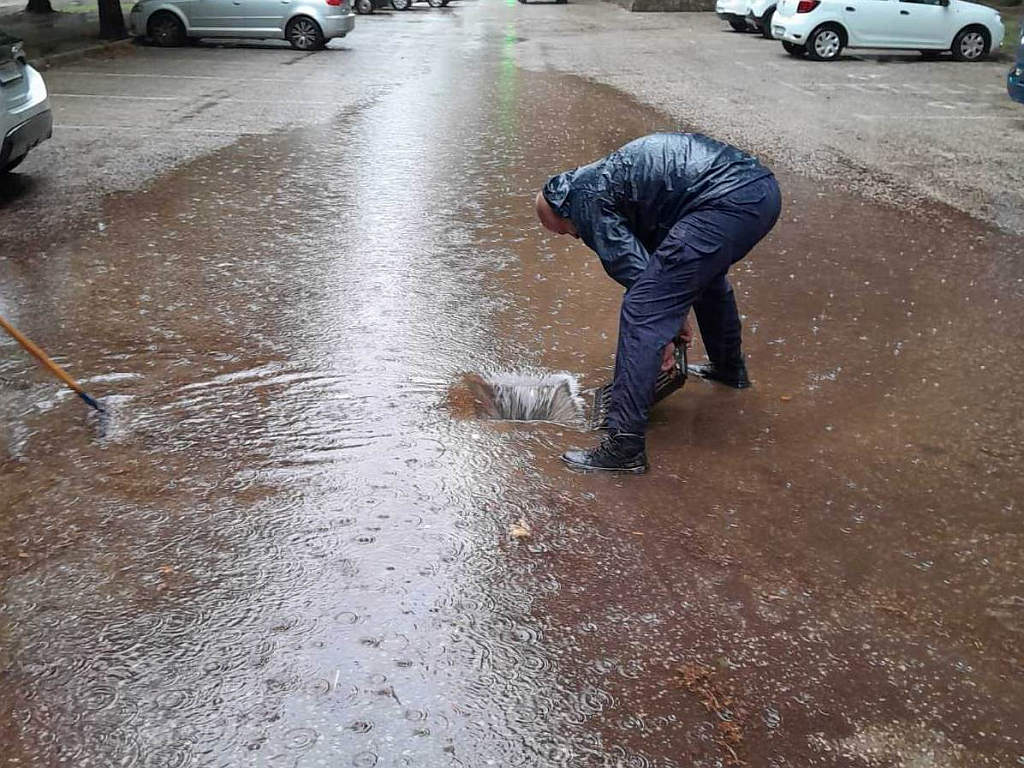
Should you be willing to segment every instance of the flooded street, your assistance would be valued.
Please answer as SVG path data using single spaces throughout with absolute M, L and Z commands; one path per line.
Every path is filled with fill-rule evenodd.
M 935 202 L 889 207 L 777 166 L 785 207 L 777 229 L 733 272 L 754 388 L 738 392 L 693 379 L 654 410 L 648 440 L 652 473 L 623 479 L 567 473 L 557 455 L 595 440 L 567 400 L 605 383 L 613 366 L 620 291 L 578 241 L 548 237 L 534 221 L 532 197 L 550 174 L 590 160 L 647 131 L 702 129 L 582 77 L 522 66 L 518 53 L 530 30 L 520 5 L 472 0 L 442 11 L 363 19 L 379 40 L 419 25 L 432 36 L 420 45 L 396 36 L 406 73 L 384 84 L 379 70 L 349 106 L 320 120 L 234 136 L 140 185 L 30 237 L 11 234 L 0 252 L 0 313 L 41 345 L 109 407 L 104 427 L 4 336 L 0 347 L 0 766 L 269 766 L 516 766 L 973 768 L 1024 765 L 1024 582 L 1021 571 L 1023 265 L 1019 238 Z M 522 373 L 561 388 L 545 422 L 503 421 L 453 394 L 468 381 L 502 385 Z

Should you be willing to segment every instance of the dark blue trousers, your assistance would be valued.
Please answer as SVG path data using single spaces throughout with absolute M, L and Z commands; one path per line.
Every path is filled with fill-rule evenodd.
M 646 269 L 624 295 L 621 309 L 618 345 L 608 424 L 612 430 L 641 434 L 645 432 L 664 346 L 677 334 L 690 308 L 694 309 L 700 332 L 711 362 L 724 366 L 741 361 L 741 326 L 732 288 L 726 276 L 731 265 L 744 257 L 775 225 L 782 205 L 777 181 L 770 175 L 741 188 L 707 206 L 687 214 L 672 228 L 650 259 Z

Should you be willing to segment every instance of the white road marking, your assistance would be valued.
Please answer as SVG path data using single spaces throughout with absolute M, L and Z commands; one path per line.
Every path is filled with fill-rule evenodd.
M 238 131 L 192 128 L 177 128 L 158 126 L 121 125 L 97 124 L 68 124 L 60 123 L 54 125 L 54 129 L 110 131 L 129 131 L 139 133 L 145 132 L 156 133 L 178 133 L 193 134 L 198 133 L 205 134 L 234 136 L 257 135 L 269 135 L 273 132 L 266 131 L 236 130 Z
M 818 95 L 812 91 L 788 82 L 779 80 L 779 84 L 806 95 L 813 96 Z
M 866 114 L 854 113 L 854 117 L 864 120 L 898 120 L 902 121 L 927 120 L 1007 120 L 1024 122 L 1024 116 L 1016 115 L 956 115 L 952 114 L 930 115 L 904 115 Z
M 49 92 L 51 97 L 75 98 L 135 100 L 146 101 L 196 101 L 207 98 L 205 95 L 195 96 L 145 96 L 123 95 L 89 94 L 54 92 Z M 217 103 L 287 105 L 291 106 L 298 105 L 322 106 L 331 104 L 331 102 L 321 101 L 287 101 L 274 99 L 256 100 L 252 99 L 218 98 Z
M 143 79 L 147 78 L 181 80 L 202 80 L 225 81 L 236 83 L 262 82 L 287 84 L 293 86 L 297 81 L 293 78 L 249 78 L 234 76 L 225 76 L 169 74 L 124 73 L 102 72 L 82 70 L 61 70 L 60 75 L 121 78 L 136 78 Z M 312 84 L 333 84 L 346 82 L 343 78 L 327 80 L 312 80 L 303 77 L 301 81 L 303 85 Z

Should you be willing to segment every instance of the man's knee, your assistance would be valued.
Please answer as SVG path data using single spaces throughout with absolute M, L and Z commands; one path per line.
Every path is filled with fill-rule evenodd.
M 650 296 L 639 297 L 627 292 L 623 299 L 620 312 L 620 335 L 635 344 L 659 348 L 670 341 L 674 334 L 674 330 L 681 322 L 681 318 L 673 325 L 672 313 L 668 313 L 657 306 L 657 301 L 652 301 Z

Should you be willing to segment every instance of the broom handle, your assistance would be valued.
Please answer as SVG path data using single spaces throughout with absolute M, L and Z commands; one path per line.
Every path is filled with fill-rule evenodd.
M 59 366 L 41 349 L 0 316 L 0 326 L 8 333 L 27 351 L 38 360 L 41 364 L 78 394 L 84 395 L 84 389 Z

